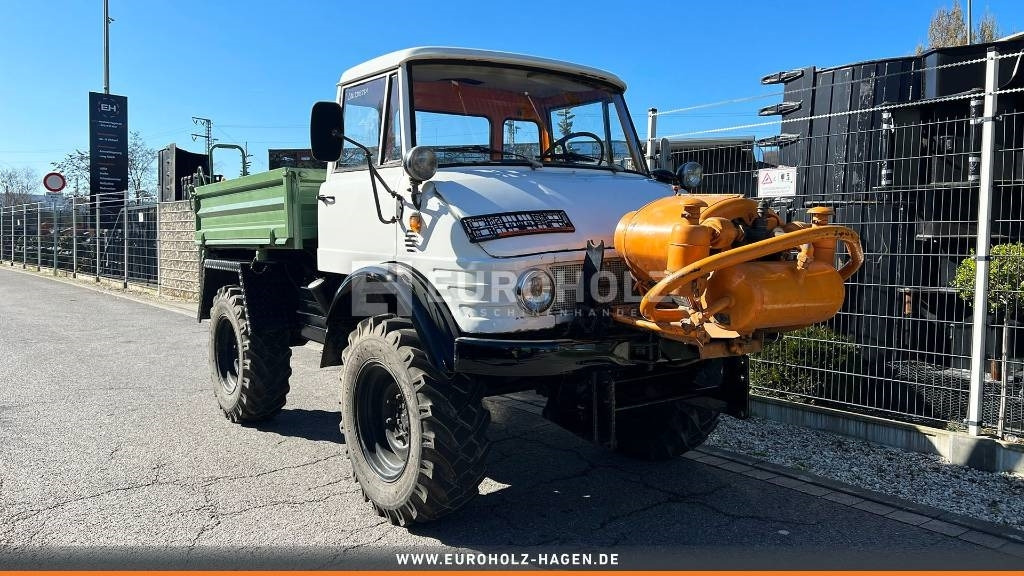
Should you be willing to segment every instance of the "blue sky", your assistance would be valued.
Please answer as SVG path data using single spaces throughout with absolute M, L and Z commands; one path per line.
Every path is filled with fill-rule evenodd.
M 770 72 L 810 65 L 824 67 L 912 53 L 918 43 L 925 43 L 930 16 L 953 0 L 869 0 L 828 2 L 804 0 L 636 3 L 595 1 L 585 2 L 369 2 L 294 0 L 111 0 L 111 92 L 129 96 L 129 129 L 139 131 L 150 147 L 160 148 L 171 142 L 201 152 L 202 142 L 192 142 L 192 115 L 214 120 L 214 137 L 224 143 L 248 143 L 256 171 L 267 169 L 266 148 L 308 147 L 307 122 L 312 102 L 335 97 L 335 83 L 343 70 L 381 53 L 416 45 L 450 45 L 520 52 L 581 63 L 613 71 L 628 83 L 627 99 L 642 139 L 646 134 L 646 110 L 651 106 L 666 110 L 756 95 L 769 96 L 740 105 L 714 107 L 659 118 L 659 136 L 754 122 L 757 108 L 777 102 L 778 87 L 760 87 L 759 77 Z M 88 147 L 87 92 L 102 91 L 102 0 L 8 0 L 3 4 L 7 25 L 0 35 L 0 168 L 30 166 L 41 174 L 70 150 Z M 974 0 L 975 19 L 987 9 L 996 16 L 1002 34 L 1024 30 L 1024 3 L 1020 0 Z M 238 162 L 225 150 L 217 169 L 229 176 L 238 173 Z

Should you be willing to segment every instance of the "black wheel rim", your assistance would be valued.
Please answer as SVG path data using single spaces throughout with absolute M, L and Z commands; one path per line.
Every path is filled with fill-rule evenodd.
M 357 377 L 355 391 L 355 411 L 356 431 L 364 458 L 375 474 L 387 482 L 395 482 L 405 469 L 409 457 L 410 435 L 410 423 L 406 400 L 393 374 L 381 363 L 373 361 L 363 366 Z
M 217 325 L 214 344 L 216 355 L 216 365 L 221 388 L 225 394 L 230 395 L 234 393 L 238 384 L 240 355 L 238 343 L 234 328 L 230 322 L 222 319 Z

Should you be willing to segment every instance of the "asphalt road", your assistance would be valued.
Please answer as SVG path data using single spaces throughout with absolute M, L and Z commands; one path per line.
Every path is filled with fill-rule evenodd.
M 657 464 L 635 462 L 593 447 L 541 419 L 535 406 L 509 398 L 491 398 L 493 448 L 481 495 L 463 510 L 437 523 L 407 529 L 394 527 L 374 514 L 354 484 L 338 428 L 338 370 L 317 370 L 316 349 L 295 349 L 291 392 L 284 412 L 271 423 L 249 427 L 230 424 L 219 412 L 207 374 L 207 326 L 179 313 L 4 268 L 0 269 L 0 567 L 396 567 L 395 552 L 470 550 L 513 552 L 619 553 L 619 567 L 729 568 L 846 567 L 1007 567 L 1021 561 L 966 542 L 687 459 Z

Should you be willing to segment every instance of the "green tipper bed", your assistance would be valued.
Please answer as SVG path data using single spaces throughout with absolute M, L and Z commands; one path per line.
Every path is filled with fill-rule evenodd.
M 196 243 L 202 246 L 300 249 L 317 236 L 317 197 L 320 185 L 325 180 L 326 170 L 313 169 L 280 168 L 266 172 L 223 181 L 195 188 L 194 199 L 196 214 Z

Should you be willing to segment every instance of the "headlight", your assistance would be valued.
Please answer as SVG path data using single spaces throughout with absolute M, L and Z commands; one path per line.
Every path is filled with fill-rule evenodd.
M 700 163 L 691 161 L 686 163 L 677 170 L 677 176 L 682 186 L 687 189 L 696 187 L 702 182 L 703 169 Z
M 425 146 L 417 146 L 410 149 L 405 158 L 404 165 L 406 171 L 412 180 L 419 182 L 424 182 L 433 177 L 437 169 L 437 158 L 433 149 Z
M 540 314 L 550 307 L 554 298 L 554 282 L 552 278 L 546 271 L 539 269 L 529 269 L 521 274 L 517 283 L 516 290 L 517 297 L 521 307 L 531 314 Z

